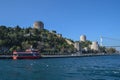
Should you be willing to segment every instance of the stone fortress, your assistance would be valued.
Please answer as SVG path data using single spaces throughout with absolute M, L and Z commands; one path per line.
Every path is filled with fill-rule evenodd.
M 87 40 L 87 39 L 86 35 L 81 35 L 80 37 L 80 41 L 78 41 L 74 43 L 74 48 L 75 46 L 76 50 L 81 52 L 83 50 L 87 51 L 89 49 L 86 47 L 82 48 L 80 43 L 82 42 L 86 42 Z M 96 51 L 100 50 L 99 49 L 99 45 L 97 41 L 93 41 L 95 42 L 92 42 L 91 46 L 90 44 L 89 47 L 90 49 Z
M 81 35 L 80 37 L 80 41 L 78 41 L 74 43 L 73 43 L 70 41 L 66 39 L 65 39 L 67 43 L 71 45 L 72 44 L 74 44 L 74 48 L 75 47 L 77 51 L 82 51 L 83 50 L 87 51 L 89 49 L 87 47 L 81 48 L 81 46 L 80 42 L 86 42 L 87 40 L 87 39 L 86 35 Z M 35 22 L 34 22 L 33 26 L 35 29 L 39 29 L 40 30 L 44 29 L 44 23 L 41 21 L 37 21 Z M 95 42 L 92 42 L 91 46 L 90 44 L 89 47 L 92 51 L 93 50 L 98 51 L 99 49 L 99 45 L 97 41 L 93 41 Z M 62 35 L 61 34 L 57 34 L 55 33 L 58 37 L 62 37 Z

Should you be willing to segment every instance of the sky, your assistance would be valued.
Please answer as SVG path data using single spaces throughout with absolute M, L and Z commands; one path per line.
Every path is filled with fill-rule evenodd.
M 63 35 L 63 37 L 65 37 L 75 40 L 73 41 L 79 40 L 80 35 L 84 34 L 85 35 L 86 35 L 88 40 L 94 41 L 98 41 L 99 43 L 100 36 L 110 37 L 111 38 L 120 39 L 120 0 L 0 0 L 0 25 L 10 26 L 13 27 L 17 25 L 22 26 L 20 27 L 25 28 L 30 26 L 32 27 L 34 22 L 37 21 L 42 21 L 45 25 L 45 29 L 51 30 L 55 30 Z M 120 45 L 120 40 L 118 43 L 118 41 L 104 40 L 103 38 L 103 41 L 107 41 L 102 43 L 107 44 L 113 45 L 114 44 L 118 45 L 119 42 Z

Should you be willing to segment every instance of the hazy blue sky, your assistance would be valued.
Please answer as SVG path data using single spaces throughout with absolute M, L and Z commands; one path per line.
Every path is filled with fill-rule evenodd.
M 35 22 L 33 21 L 38 21 L 40 20 L 44 22 L 45 26 L 46 29 L 51 30 L 55 30 L 59 33 L 63 34 L 64 37 L 70 38 L 74 40 L 79 40 L 79 36 L 82 34 L 84 34 L 88 37 L 86 38 L 93 41 L 99 40 L 100 35 L 109 37 L 116 38 L 120 39 L 120 0 L 0 0 L 0 25 L 12 26 L 13 27 L 17 25 L 24 27 L 33 26 L 31 25 Z M 120 42 L 116 42 L 119 43 L 120 43 Z

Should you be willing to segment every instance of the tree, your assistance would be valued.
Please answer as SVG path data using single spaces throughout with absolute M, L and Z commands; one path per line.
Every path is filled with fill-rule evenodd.
M 82 45 L 82 48 L 89 47 L 90 44 L 91 46 L 92 42 L 91 41 L 87 41 L 83 42 L 83 41 L 79 43 Z
M 18 25 L 14 28 L 16 32 L 19 32 L 21 29 L 19 25 Z
M 45 29 L 41 30 L 30 28 L 26 28 L 24 29 L 18 26 L 14 27 L 14 28 L 12 27 L 0 26 L 0 48 L 4 47 L 5 49 L 9 49 L 8 53 L 10 50 L 11 54 L 13 50 L 18 50 L 16 51 L 24 50 L 30 48 L 31 45 L 35 48 L 40 50 L 44 52 L 45 50 L 49 50 L 49 51 L 54 53 L 54 52 L 58 53 L 59 51 L 68 52 L 72 52 L 73 49 L 74 51 L 74 46 L 70 45 L 66 42 L 64 38 L 60 37 L 59 37 L 55 34 L 52 33 Z M 56 31 L 52 31 L 55 33 L 56 33 Z
M 114 48 L 107 48 L 107 53 L 115 53 L 116 51 L 116 49 Z
M 100 52 L 102 53 L 106 53 L 106 48 L 104 46 L 100 46 L 99 49 Z
M 58 33 L 54 30 L 52 30 L 53 33 Z

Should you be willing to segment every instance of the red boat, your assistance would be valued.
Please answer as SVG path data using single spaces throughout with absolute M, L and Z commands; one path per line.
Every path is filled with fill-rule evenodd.
M 20 52 L 14 51 L 13 54 L 13 58 L 14 60 L 19 59 L 39 59 L 40 57 L 39 52 L 36 50 L 30 49 L 28 49 L 24 52 Z

